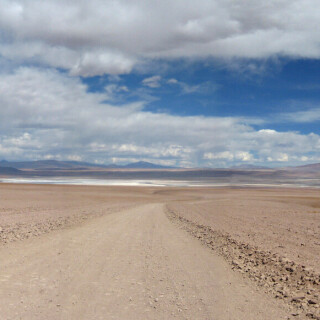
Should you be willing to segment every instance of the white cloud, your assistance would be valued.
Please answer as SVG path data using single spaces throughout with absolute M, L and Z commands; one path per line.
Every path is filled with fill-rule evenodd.
M 288 154 L 284 153 L 280 153 L 276 154 L 276 155 L 272 157 L 268 157 L 267 160 L 267 161 L 272 162 L 287 162 L 289 161 L 289 157 Z
M 217 88 L 217 86 L 210 82 L 206 82 L 193 85 L 190 85 L 184 82 L 178 80 L 174 78 L 172 78 L 166 81 L 170 85 L 176 85 L 180 87 L 182 95 L 183 94 L 201 93 L 205 93 L 203 94 L 210 92 L 210 93 L 214 92 Z
M 236 158 L 242 161 L 252 161 L 254 159 L 252 154 L 249 153 L 251 152 L 242 151 L 240 151 L 236 153 Z
M 146 78 L 142 81 L 143 85 L 147 86 L 151 88 L 155 88 L 160 87 L 161 76 L 157 75 L 154 76 Z
M 206 159 L 210 160 L 221 159 L 232 161 L 234 159 L 234 155 L 229 151 L 223 151 L 225 152 L 221 152 L 215 153 L 209 152 L 205 153 L 203 158 Z
M 185 83 L 182 83 L 180 82 L 182 88 L 182 92 L 185 94 L 190 94 L 201 91 L 201 85 L 189 85 Z
M 102 53 L 94 52 L 89 52 L 84 54 L 78 59 L 77 63 L 73 65 L 70 71 L 70 75 L 88 77 L 98 75 L 109 74 L 113 75 L 130 73 L 133 67 L 134 63 L 132 59 L 126 57 L 120 53 L 100 52 Z
M 254 159 L 253 155 L 246 151 L 238 151 L 234 153 L 233 153 L 229 151 L 222 151 L 224 152 L 212 153 L 213 152 L 208 152 L 204 154 L 203 159 L 214 160 L 225 160 L 229 161 L 238 160 L 246 162 L 248 161 L 249 162 L 254 160 Z
M 271 129 L 262 129 L 258 131 L 259 133 L 271 135 L 276 133 L 276 131 Z
M 169 79 L 168 79 L 167 83 L 170 84 L 177 84 L 178 82 L 178 80 L 173 78 Z
M 313 108 L 311 109 L 287 113 L 283 113 L 279 115 L 278 120 L 281 121 L 287 121 L 295 123 L 310 123 L 320 121 L 320 108 Z
M 184 117 L 144 111 L 145 101 L 114 106 L 103 102 L 109 98 L 110 92 L 96 93 L 88 92 L 87 87 L 78 79 L 56 71 L 25 67 L 17 69 L 14 73 L 3 73 L 0 79 L 0 158 L 15 159 L 38 159 L 48 157 L 62 159 L 81 159 L 87 161 L 109 163 L 115 158 L 122 162 L 129 159 L 142 159 L 185 166 L 215 165 L 219 163 L 254 162 L 280 161 L 290 163 L 291 160 L 304 161 L 306 156 L 310 159 L 318 159 L 320 155 L 320 136 L 312 133 L 306 135 L 295 132 L 279 132 L 269 129 L 255 130 L 247 119 L 234 117 L 212 117 L 192 116 Z
M 74 75 L 88 76 L 104 74 L 121 74 L 130 72 L 137 63 L 150 59 L 217 57 L 218 58 L 264 58 L 277 55 L 296 57 L 319 58 L 320 54 L 318 25 L 320 20 L 320 11 L 316 9 L 317 3 L 313 0 L 287 0 L 267 2 L 260 0 L 252 2 L 240 1 L 200 0 L 195 4 L 193 0 L 159 1 L 152 0 L 130 1 L 125 0 L 111 1 L 96 0 L 86 1 L 66 0 L 62 1 L 50 0 L 2 0 L 0 4 L 0 21 L 1 37 L 0 54 L 8 59 L 17 63 L 28 62 L 50 66 L 64 68 Z
M 123 85 L 115 84 L 116 83 L 112 83 L 110 84 L 109 84 L 104 88 L 107 95 L 108 96 L 108 100 L 114 100 L 117 96 L 118 95 L 122 93 L 126 93 L 130 91 L 129 90 L 127 86 Z

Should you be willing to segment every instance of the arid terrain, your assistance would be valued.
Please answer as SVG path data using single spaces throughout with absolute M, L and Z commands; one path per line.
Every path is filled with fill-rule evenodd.
M 320 191 L 315 189 L 255 188 L 176 188 L 36 185 L 0 184 L 0 309 L 2 319 L 229 319 L 320 319 Z
M 0 182 L 11 182 L 6 179 L 25 179 L 30 181 L 36 179 L 60 179 L 64 180 L 73 179 L 93 179 L 103 181 L 117 180 L 120 181 L 126 180 L 130 181 L 139 180 L 147 182 L 154 180 L 163 184 L 167 182 L 176 183 L 182 183 L 187 182 L 188 186 L 192 185 L 213 186 L 221 185 L 228 186 L 277 186 L 306 187 L 320 187 L 320 163 L 311 164 L 303 166 L 278 168 L 273 168 L 250 166 L 249 167 L 243 166 L 227 168 L 178 168 L 164 167 L 146 162 L 138 162 L 129 164 L 125 166 L 109 165 L 99 165 L 87 163 L 71 161 L 41 160 L 43 161 L 34 161 L 16 162 L 0 161 Z

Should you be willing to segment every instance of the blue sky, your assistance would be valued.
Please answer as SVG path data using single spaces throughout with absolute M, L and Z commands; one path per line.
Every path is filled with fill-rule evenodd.
M 88 90 L 94 92 L 103 92 L 108 85 L 111 91 L 114 87 L 112 102 L 120 104 L 137 101 L 141 99 L 148 100 L 144 110 L 156 113 L 167 113 L 180 116 L 228 117 L 241 117 L 249 119 L 260 119 L 268 122 L 268 128 L 279 131 L 298 131 L 305 134 L 312 133 L 320 133 L 319 119 L 311 119 L 303 122 L 285 119 L 284 115 L 316 109 L 320 103 L 320 61 L 316 59 L 270 59 L 261 60 L 255 59 L 235 61 L 226 61 L 207 59 L 203 61 L 189 61 L 179 60 L 154 62 L 166 65 L 162 70 L 155 70 L 155 72 L 135 72 L 115 78 L 107 75 L 95 77 L 83 78 L 83 82 L 88 85 Z M 254 127 L 262 130 L 266 124 L 257 122 Z M 149 83 L 144 83 L 144 79 L 154 79 Z
M 126 87 L 126 89 L 115 92 L 114 103 L 123 103 L 136 101 L 141 98 L 149 100 L 145 110 L 153 112 L 165 112 L 176 115 L 185 116 L 194 115 L 231 117 L 235 116 L 267 118 L 272 117 L 272 128 L 278 130 L 294 129 L 306 133 L 313 131 L 319 133 L 319 127 L 314 123 L 295 123 L 274 119 L 275 115 L 285 113 L 295 112 L 315 108 L 319 105 L 320 97 L 320 61 L 313 59 L 286 59 L 282 58 L 275 61 L 271 59 L 262 60 L 249 60 L 232 62 L 232 66 L 227 62 L 210 60 L 204 61 L 186 61 L 176 60 L 166 62 L 164 70 L 157 70 L 153 72 L 134 72 L 115 79 L 108 76 L 91 77 L 82 79 L 88 86 L 89 91 L 97 92 L 102 91 L 108 86 Z M 143 80 L 153 77 L 160 77 L 153 82 L 154 86 L 143 85 Z M 312 130 L 310 126 L 314 125 Z
M 100 163 L 125 163 L 142 160 L 161 164 L 188 167 L 224 167 L 247 164 L 270 166 L 288 166 L 320 162 L 320 35 L 317 31 L 320 11 L 314 9 L 316 3 L 312 0 L 297 0 L 241 2 L 236 1 L 200 0 L 195 4 L 192 0 L 160 1 L 110 1 L 94 0 L 87 2 L 68 0 L 20 0 L 14 1 L 5 0 L 0 3 L 0 158 L 10 160 L 32 160 L 45 159 L 78 160 Z

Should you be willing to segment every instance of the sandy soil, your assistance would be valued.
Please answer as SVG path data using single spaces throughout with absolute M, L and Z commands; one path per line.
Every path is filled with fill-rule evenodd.
M 0 184 L 0 242 L 7 243 L 15 240 L 28 238 L 42 234 L 60 228 L 74 225 L 93 217 L 97 217 L 112 212 L 116 212 L 129 207 L 133 207 L 139 204 L 147 201 L 152 202 L 153 198 L 147 195 L 153 191 L 146 190 L 121 188 L 108 188 L 79 186 L 75 187 L 71 186 L 51 185 L 52 186 L 42 185 Z
M 222 256 L 229 262 L 233 269 L 237 270 L 254 281 L 277 299 L 282 299 L 297 309 L 296 313 L 309 318 L 320 319 L 320 199 L 318 190 L 301 190 L 269 189 L 265 190 L 245 189 L 216 190 L 210 193 L 203 192 L 202 198 L 196 201 L 172 202 L 167 205 L 167 212 L 170 219 Z
M 319 307 L 319 283 L 317 279 L 319 252 L 318 246 L 320 213 L 318 192 L 313 190 L 199 189 L 60 186 L 0 185 L 0 238 L 2 242 L 0 249 L 0 310 L 5 319 L 290 319 L 317 318 Z M 278 291 L 280 283 L 288 297 L 279 293 L 280 299 L 273 299 L 274 293 Z M 257 279 L 262 266 L 266 277 Z M 275 283 L 270 291 L 270 277 L 274 277 Z M 279 280 L 287 272 L 290 280 Z M 298 280 L 296 274 L 307 278 Z M 286 259 L 279 262 L 279 258 L 285 255 Z
M 241 242 L 250 244 L 266 251 L 271 251 L 303 265 L 311 268 L 320 273 L 320 190 L 282 189 L 267 189 L 263 190 L 247 189 L 225 189 L 212 192 L 204 192 L 201 199 L 194 202 L 189 201 L 172 203 L 168 206 L 178 214 L 197 223 L 209 226 L 224 233 Z

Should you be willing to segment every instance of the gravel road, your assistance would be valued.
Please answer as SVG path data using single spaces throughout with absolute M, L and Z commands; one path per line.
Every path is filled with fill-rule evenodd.
M 83 224 L 59 230 L 33 238 L 11 243 L 0 248 L 0 309 L 2 319 L 169 319 L 247 319 L 287 319 L 288 311 L 282 301 L 277 301 L 262 293 L 249 281 L 236 272 L 219 256 L 184 231 L 179 229 L 167 219 L 162 202 L 142 205 L 85 221 Z

